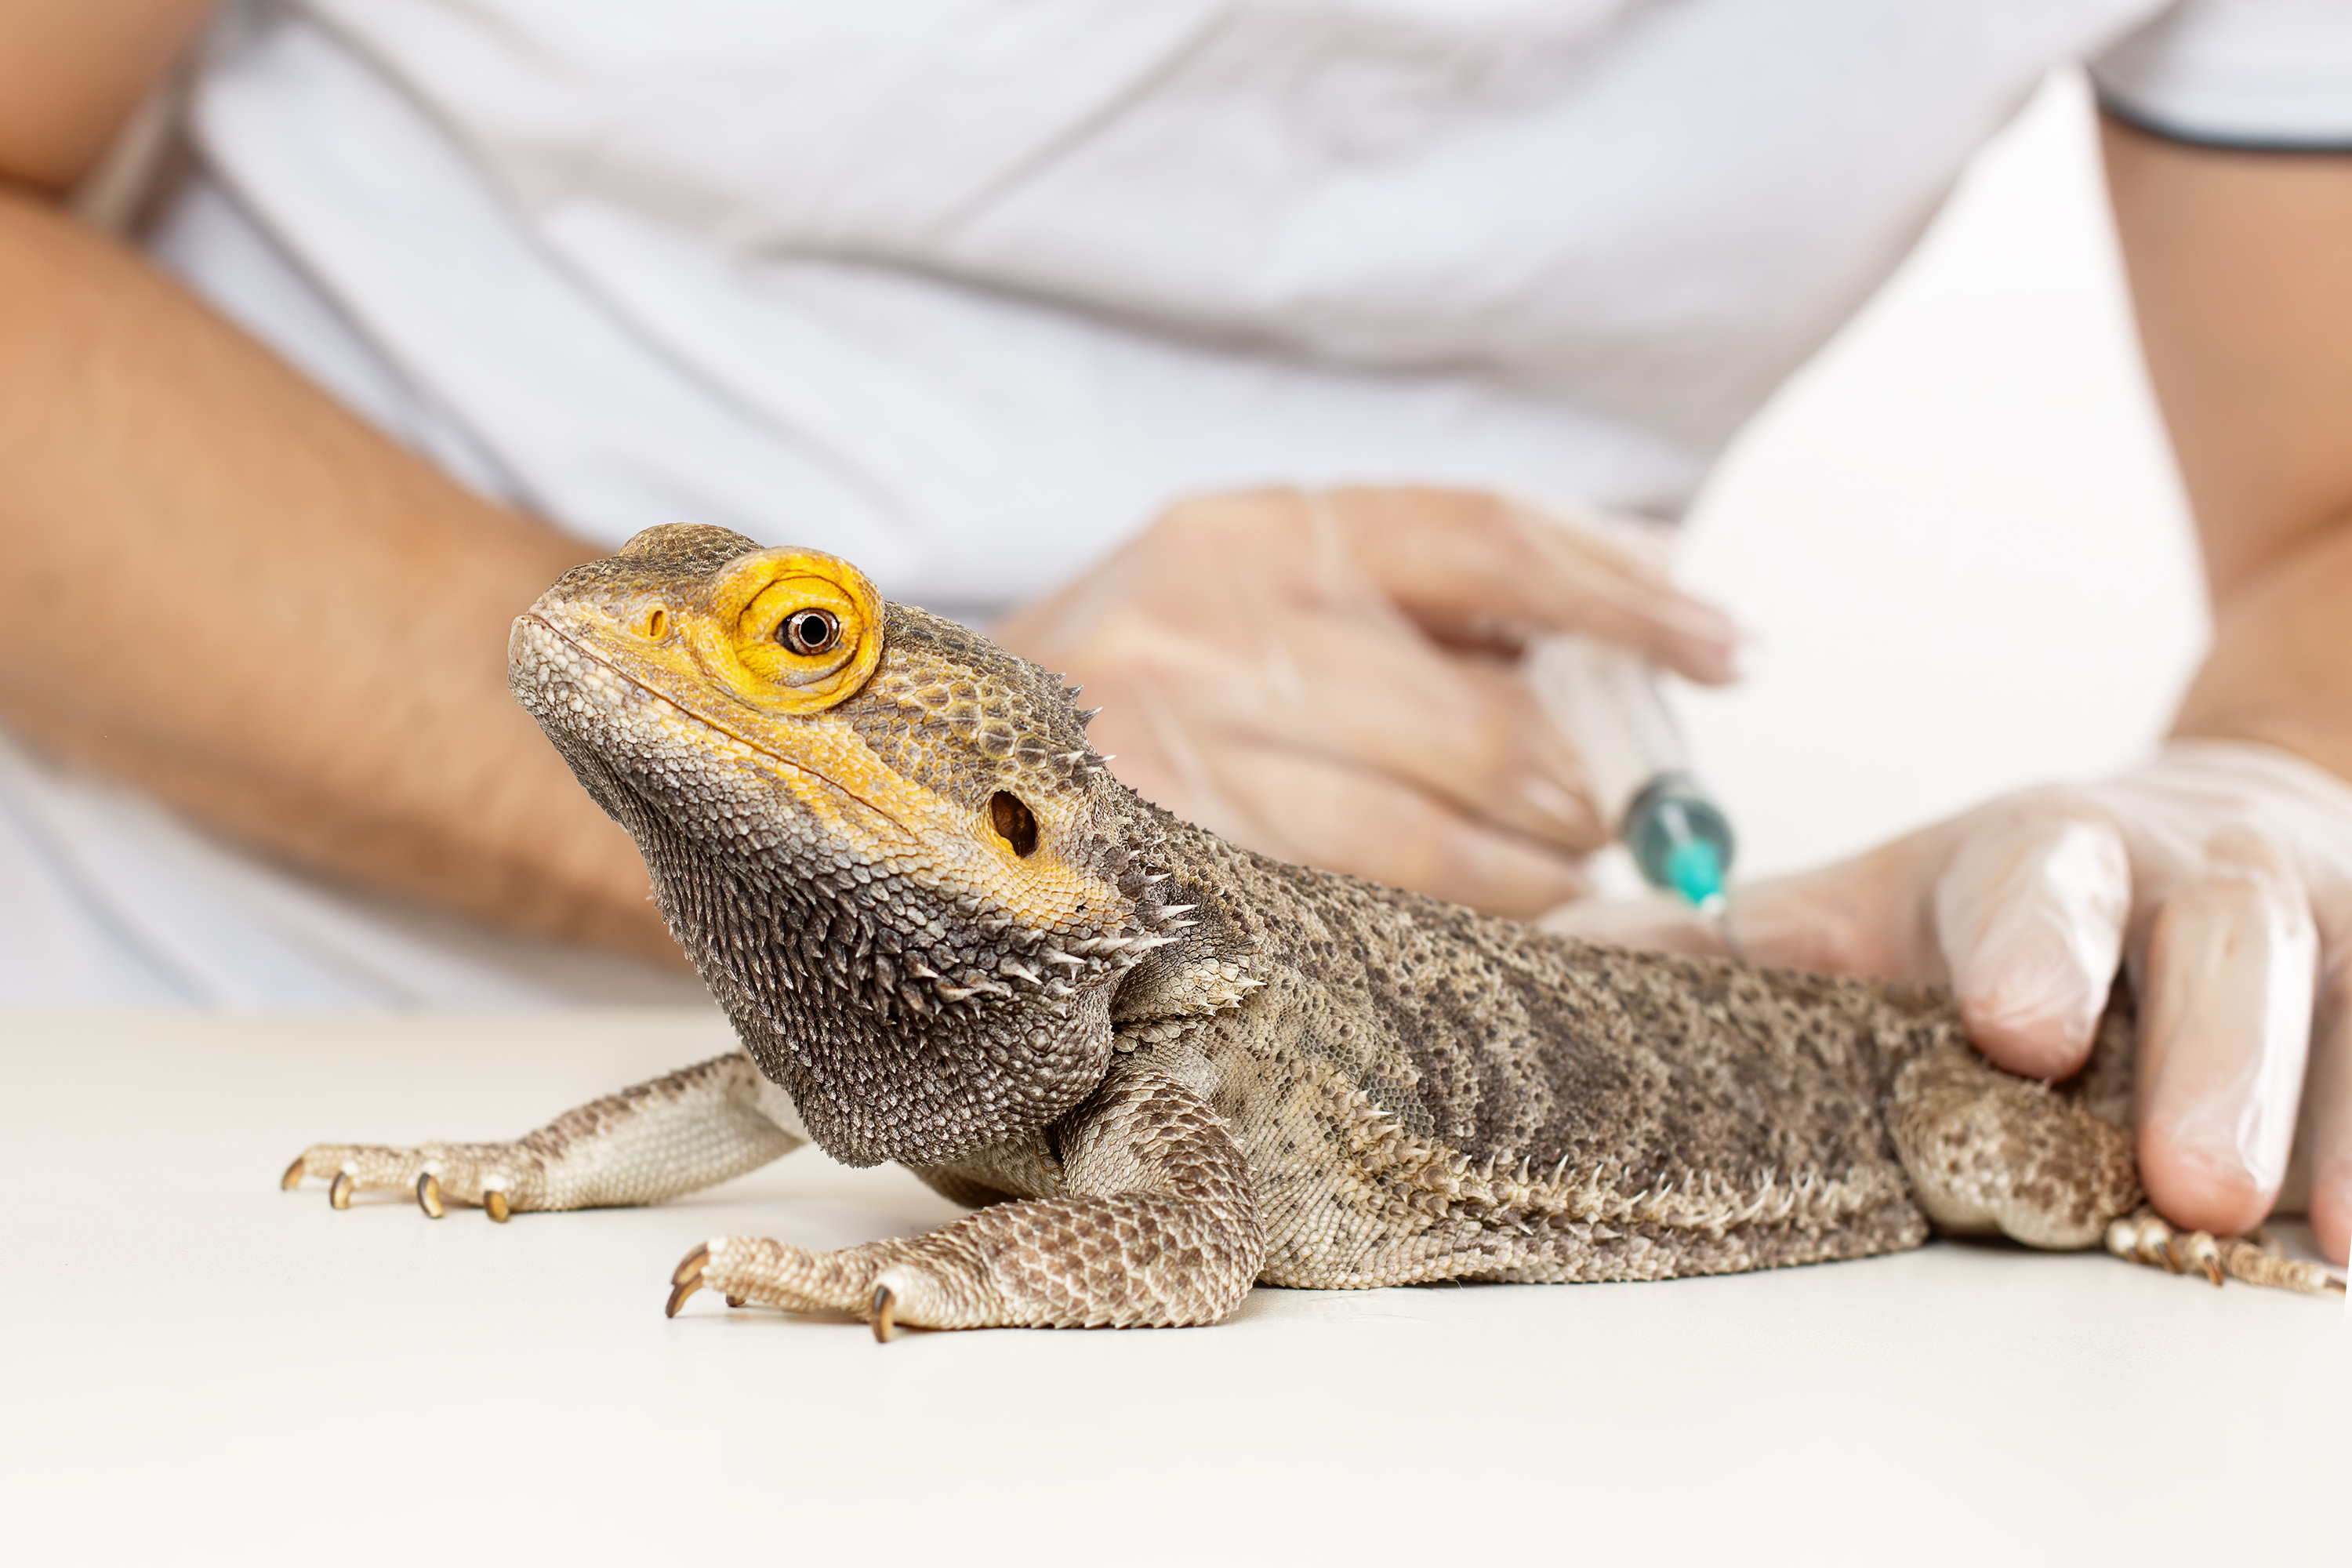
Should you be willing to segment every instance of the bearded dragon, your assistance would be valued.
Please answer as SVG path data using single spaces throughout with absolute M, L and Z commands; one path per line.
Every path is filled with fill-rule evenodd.
M 883 599 L 854 566 L 810 549 L 767 549 L 721 529 L 677 524 L 641 532 L 614 557 L 572 569 L 513 625 L 509 684 L 591 794 L 638 842 L 667 921 L 736 1027 L 743 1049 L 594 1101 L 511 1143 L 312 1146 L 284 1176 L 325 1178 L 339 1209 L 359 1190 L 408 1190 L 434 1218 L 452 1201 L 511 1213 L 654 1203 L 740 1175 L 811 1140 L 852 1166 L 898 1161 L 973 1213 L 926 1235 L 821 1253 L 761 1237 L 711 1237 L 673 1273 L 668 1311 L 704 1285 L 745 1302 L 935 1328 L 1204 1324 L 1230 1316 L 1255 1284 L 1350 1289 L 1447 1280 L 1647 1280 L 1855 1258 L 1920 1246 L 1934 1226 L 2063 1249 L 2105 1243 L 2126 1258 L 2315 1292 L 2342 1284 L 2253 1240 L 2177 1234 L 2142 1206 L 2128 1121 L 2129 1008 L 2111 1009 L 2090 1069 L 2056 1089 L 1997 1071 L 1971 1050 L 1944 992 L 1592 946 L 1412 894 L 1251 854 L 1144 801 L 1108 772 L 1063 681 L 955 623 Z

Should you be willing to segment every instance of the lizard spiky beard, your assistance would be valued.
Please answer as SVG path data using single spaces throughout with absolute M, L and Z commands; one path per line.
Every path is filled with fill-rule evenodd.
M 795 715 L 759 731 L 740 723 L 723 731 L 634 680 L 605 649 L 640 610 L 644 582 L 654 579 L 672 621 L 701 610 L 681 583 L 714 578 L 756 546 L 722 530 L 678 529 L 654 548 L 578 569 L 558 586 L 590 611 L 559 626 L 540 616 L 520 622 L 509 649 L 514 688 L 593 796 L 639 842 L 667 921 L 766 1074 L 790 1092 L 814 1138 L 846 1163 L 940 1163 L 1052 1123 L 1100 1082 L 1111 1047 L 1112 985 L 1163 936 L 1165 897 L 1128 847 L 1139 805 L 1107 776 L 1059 680 L 927 614 L 891 605 L 866 633 L 882 642 L 870 675 L 820 713 L 832 726 L 895 756 L 947 810 L 981 816 L 1000 792 L 1066 823 L 1053 851 L 1099 890 L 1070 910 L 1023 910 L 953 868 L 881 867 L 825 805 L 857 783 L 824 777 L 824 759 L 793 749 Z M 1042 716 L 1060 748 L 925 743 L 924 731 L 979 732 L 1017 709 L 1030 725 Z
M 2177 1232 L 2141 1204 L 2132 1139 L 2134 1013 L 2119 993 L 2083 1073 L 2061 1086 L 2015 1079 L 1974 1053 L 1948 992 L 1588 945 L 1417 895 L 1255 856 L 1143 802 L 1107 773 L 1060 681 L 950 622 L 885 602 L 846 562 L 682 525 L 643 533 L 614 558 L 568 573 L 515 626 L 509 679 L 589 790 L 638 839 L 671 926 L 736 1024 L 744 1048 L 595 1101 L 503 1144 L 312 1145 L 283 1179 L 326 1178 L 338 1208 L 362 1190 L 409 1190 L 428 1215 L 470 1203 L 490 1215 L 661 1201 L 751 1170 L 811 1137 L 854 1163 L 896 1158 L 971 1213 L 929 1234 L 823 1252 L 758 1236 L 710 1237 L 672 1272 L 669 1310 L 706 1286 L 730 1301 L 941 1327 L 1206 1324 L 1231 1315 L 1255 1282 L 1328 1289 L 1451 1280 L 1646 1280 L 1856 1258 L 1917 1246 L 1934 1226 L 2060 1248 L 2099 1245 L 2140 1262 L 2317 1293 L 2343 1289 L 2323 1267 L 2282 1257 L 2263 1239 Z

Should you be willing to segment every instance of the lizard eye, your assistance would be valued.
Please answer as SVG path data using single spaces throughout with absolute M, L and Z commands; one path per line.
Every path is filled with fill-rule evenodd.
M 824 610 L 812 608 L 798 611 L 787 616 L 779 626 L 775 634 L 777 641 L 793 652 L 805 656 L 821 654 L 833 648 L 840 639 L 840 623 L 835 616 Z
M 867 580 L 848 563 L 817 552 L 783 548 L 751 552 L 725 566 L 702 590 L 709 610 L 703 616 L 673 617 L 673 635 L 685 630 L 699 659 L 752 705 L 778 714 L 810 714 L 834 707 L 861 689 L 881 660 L 886 639 L 885 605 Z
M 992 796 L 989 805 L 991 826 L 1018 857 L 1026 858 L 1037 848 L 1038 828 L 1034 815 L 1025 804 L 1011 794 L 1000 791 Z

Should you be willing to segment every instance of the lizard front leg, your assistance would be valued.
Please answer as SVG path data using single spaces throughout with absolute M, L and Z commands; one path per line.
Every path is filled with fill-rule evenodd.
M 795 1310 L 845 1310 L 868 1319 L 884 1340 L 894 1322 L 939 1328 L 1172 1326 L 1217 1322 L 1235 1310 L 1256 1279 L 1265 1247 L 1244 1158 L 1203 1097 L 1155 1065 L 1122 1057 L 1096 1093 L 1060 1124 L 1064 1196 L 994 1205 L 921 1237 L 818 1253 L 765 1238 L 719 1237 L 689 1255 L 675 1275 L 669 1311 L 705 1284 L 738 1301 L 759 1301 Z
M 517 1210 L 554 1210 L 652 1204 L 722 1182 L 776 1159 L 804 1141 L 791 1112 L 746 1054 L 738 1052 L 671 1073 L 579 1107 L 519 1140 L 488 1143 L 436 1143 L 407 1147 L 320 1143 L 307 1150 L 286 1170 L 281 1185 L 291 1190 L 308 1175 L 330 1180 L 332 1205 L 346 1208 L 354 1191 L 412 1190 L 427 1215 L 442 1217 L 445 1200 L 480 1205 L 499 1222 Z

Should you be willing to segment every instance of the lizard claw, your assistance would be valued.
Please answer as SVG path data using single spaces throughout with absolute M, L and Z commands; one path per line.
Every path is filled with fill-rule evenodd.
M 436 1175 L 429 1171 L 420 1174 L 415 1184 L 415 1195 L 420 1207 L 428 1217 L 438 1219 L 446 1215 L 440 1186 Z
M 724 1299 L 728 1307 L 731 1309 L 740 1309 L 746 1305 L 746 1299 L 740 1296 L 728 1294 Z
M 2200 1231 L 2186 1233 L 2176 1232 L 2168 1237 L 2164 1244 L 2168 1267 L 2177 1273 L 2200 1272 L 2215 1287 L 2222 1286 L 2224 1280 L 2220 1245 L 2210 1234 Z
M 280 1184 L 281 1191 L 292 1191 L 300 1185 L 306 1175 L 307 1154 L 297 1156 L 282 1175 Z
M 871 1319 L 875 1340 L 879 1343 L 889 1343 L 894 1329 L 895 1293 L 887 1284 L 877 1285 L 872 1300 Z
M 504 1224 L 509 1219 L 511 1211 L 509 1203 L 503 1190 L 493 1188 L 484 1191 L 483 1205 L 490 1219 L 495 1222 Z
M 334 1178 L 329 1194 L 331 1207 L 337 1210 L 345 1210 L 350 1207 L 352 1194 L 356 1185 L 354 1175 L 351 1171 L 345 1170 L 338 1173 Z
M 2272 1237 L 2259 1227 L 2242 1237 L 2217 1237 L 2206 1232 L 2177 1232 L 2152 1211 L 2144 1208 L 2137 1214 L 2117 1218 L 2107 1228 L 2105 1242 L 2108 1250 L 2127 1261 L 2160 1267 L 2174 1274 L 2196 1274 L 2219 1288 L 2231 1278 L 2257 1286 L 2315 1294 L 2344 1291 L 2344 1284 L 2319 1264 L 2288 1258 Z
M 673 1289 L 665 1306 L 665 1317 L 674 1318 L 684 1301 L 701 1288 L 703 1271 L 709 1260 L 709 1248 L 707 1245 L 698 1247 L 682 1260 L 673 1274 Z M 735 1304 L 730 1297 L 730 1305 Z

